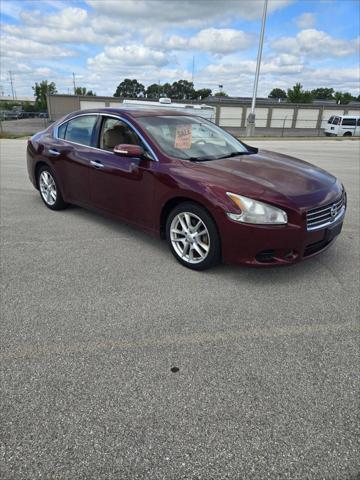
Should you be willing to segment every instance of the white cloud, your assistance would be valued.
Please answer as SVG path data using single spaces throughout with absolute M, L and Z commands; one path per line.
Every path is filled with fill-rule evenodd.
M 166 39 L 160 32 L 152 32 L 146 37 L 144 41 L 146 45 L 159 48 L 165 48 L 169 50 L 183 50 L 192 49 L 199 50 L 215 54 L 219 54 L 223 55 L 243 50 L 251 46 L 253 40 L 253 36 L 240 30 L 232 29 L 209 28 L 201 30 L 192 37 L 185 37 L 178 35 L 172 35 Z
M 314 29 L 306 29 L 301 31 L 294 37 L 282 37 L 272 42 L 271 46 L 275 49 L 284 52 L 289 52 L 293 54 L 302 54 L 311 57 L 342 57 L 354 54 L 358 48 L 359 39 L 347 40 L 339 39 L 332 37 L 325 32 Z
M 295 18 L 295 22 L 299 28 L 303 29 L 307 29 L 312 27 L 315 25 L 316 21 L 316 15 L 313 13 L 307 12 L 305 12 L 299 16 Z
M 267 58 L 264 59 L 261 66 L 261 75 L 272 74 L 296 74 L 301 73 L 304 69 L 304 64 L 299 57 L 284 54 L 279 56 Z M 227 77 L 235 77 L 239 74 L 245 74 L 252 75 L 255 73 L 256 65 L 256 60 L 241 60 L 235 63 L 231 63 L 221 64 L 223 63 L 209 64 L 203 71 L 213 75 L 221 75 Z
M 258 42 L 253 31 L 258 29 L 264 1 L 256 0 L 99 0 L 85 0 L 92 8 L 82 8 L 77 0 L 48 0 L 34 1 L 13 0 L 5 3 L 5 13 L 12 13 L 20 22 L 3 24 L 2 53 L 4 57 L 3 71 L 11 70 L 21 72 L 16 79 L 18 93 L 28 94 L 32 84 L 45 78 L 56 82 L 59 91 L 71 90 L 72 72 L 76 72 L 79 84 L 95 90 L 99 94 L 112 95 L 117 84 L 125 77 L 136 78 L 143 84 L 172 82 L 181 78 L 191 80 L 192 72 L 188 72 L 195 54 L 195 88 L 209 87 L 216 90 L 219 83 L 224 85 L 224 90 L 233 95 L 251 95 L 257 56 L 245 51 Z M 326 32 L 313 28 L 317 16 L 305 7 L 305 12 L 293 20 L 302 30 L 275 40 L 269 46 L 266 42 L 260 76 L 259 95 L 266 95 L 273 87 L 288 88 L 299 80 L 307 89 L 330 85 L 336 89 L 356 92 L 358 85 L 358 73 L 356 68 L 346 68 L 356 64 L 356 40 L 337 39 Z M 270 0 L 269 12 L 286 7 L 292 0 Z M 233 27 L 239 18 L 247 20 L 256 20 L 256 25 L 244 21 L 243 31 Z M 280 32 L 285 21 L 282 16 L 277 27 Z M 279 19 L 270 16 L 268 22 Z M 317 20 L 325 25 L 320 15 Z M 13 4 L 15 9 L 6 8 Z M 6 78 L 1 82 L 8 85 Z
M 30 60 L 38 58 L 42 59 L 51 58 L 66 57 L 74 55 L 74 52 L 68 49 L 62 47 L 45 45 L 33 40 L 6 35 L 1 40 L 3 58 L 13 58 L 17 59 L 22 58 L 26 58 Z
M 87 63 L 89 67 L 98 71 L 104 68 L 113 68 L 120 65 L 127 66 L 140 66 L 142 67 L 151 65 L 159 67 L 168 64 L 170 59 L 164 52 L 139 45 L 132 44 L 130 45 L 111 47 L 105 47 L 104 51 L 92 58 L 88 59 Z
M 263 8 L 263 2 L 259 1 L 246 1 L 222 0 L 221 3 L 213 0 L 205 1 L 183 0 L 172 0 L 170 1 L 158 0 L 87 0 L 88 4 L 100 14 L 123 21 L 133 20 L 139 25 L 144 24 L 149 25 L 149 22 L 155 22 L 155 25 L 164 24 L 171 26 L 177 25 L 184 26 L 197 26 L 210 24 L 215 20 L 234 20 L 234 18 L 243 18 L 249 20 L 254 20 L 261 16 Z M 268 8 L 269 12 L 285 7 L 293 0 L 272 0 L 269 4 Z
M 40 24 L 52 28 L 69 30 L 77 27 L 84 24 L 87 19 L 87 11 L 81 8 L 74 7 L 70 7 L 64 9 L 58 13 L 54 15 L 43 16 L 40 11 L 35 12 L 33 11 L 25 11 L 21 12 L 20 17 L 26 25 L 39 25 L 39 20 L 41 20 Z
M 248 48 L 252 42 L 252 36 L 243 32 L 243 31 L 232 29 L 227 29 L 207 28 L 209 29 L 202 30 L 189 41 L 189 45 L 193 48 L 217 54 L 225 54 L 234 52 Z

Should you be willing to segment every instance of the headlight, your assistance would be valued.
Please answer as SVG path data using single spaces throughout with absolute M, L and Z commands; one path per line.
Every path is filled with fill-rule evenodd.
M 287 214 L 282 210 L 273 206 L 242 196 L 227 191 L 227 194 L 231 200 L 235 203 L 240 210 L 240 214 L 227 213 L 228 217 L 235 221 L 253 224 L 287 224 Z

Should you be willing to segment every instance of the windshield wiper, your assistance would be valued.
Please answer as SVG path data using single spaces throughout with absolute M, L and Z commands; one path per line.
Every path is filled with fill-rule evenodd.
M 216 158 L 216 159 L 220 159 L 229 158 L 241 155 L 245 155 L 249 153 L 250 152 L 244 151 L 240 152 L 233 152 L 229 154 L 222 156 Z
M 203 157 L 205 156 L 201 157 L 196 157 L 192 156 L 194 157 L 189 157 L 185 159 L 193 162 L 202 161 L 209 161 L 214 159 L 207 157 L 209 156 Z
M 206 156 L 198 157 L 192 156 L 194 157 L 188 157 L 187 160 L 195 162 L 200 161 L 209 161 L 221 159 L 228 158 L 236 156 L 249 154 L 249 152 L 247 151 L 244 151 L 240 152 L 233 152 L 229 154 L 224 155 L 224 156 L 216 157 L 212 157 Z

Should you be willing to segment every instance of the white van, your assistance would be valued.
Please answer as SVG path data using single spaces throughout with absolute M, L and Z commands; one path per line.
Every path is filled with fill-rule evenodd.
M 336 116 L 331 116 L 329 120 L 325 129 L 325 135 L 330 136 L 360 136 L 360 115 L 351 115 L 347 116 L 335 115 Z
M 204 118 L 210 121 L 215 122 L 215 117 L 216 111 L 215 107 L 213 107 L 203 104 L 188 104 L 172 103 L 171 99 L 167 98 L 160 98 L 158 102 L 154 101 L 128 100 L 125 99 L 123 102 L 124 106 L 134 108 L 163 108 L 168 108 L 174 110 L 180 111 L 184 113 L 187 111 L 191 114 L 199 116 Z

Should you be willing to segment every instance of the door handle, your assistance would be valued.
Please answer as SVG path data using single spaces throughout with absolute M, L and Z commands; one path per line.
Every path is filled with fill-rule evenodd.
M 48 152 L 51 156 L 57 156 L 61 155 L 61 152 L 60 152 L 55 149 L 49 149 Z
M 138 164 L 137 164 L 133 162 L 132 162 L 130 166 L 130 172 L 133 173 L 138 173 L 139 171 L 139 169 Z
M 96 161 L 90 160 L 90 164 L 96 168 L 103 168 L 104 166 L 100 161 Z

